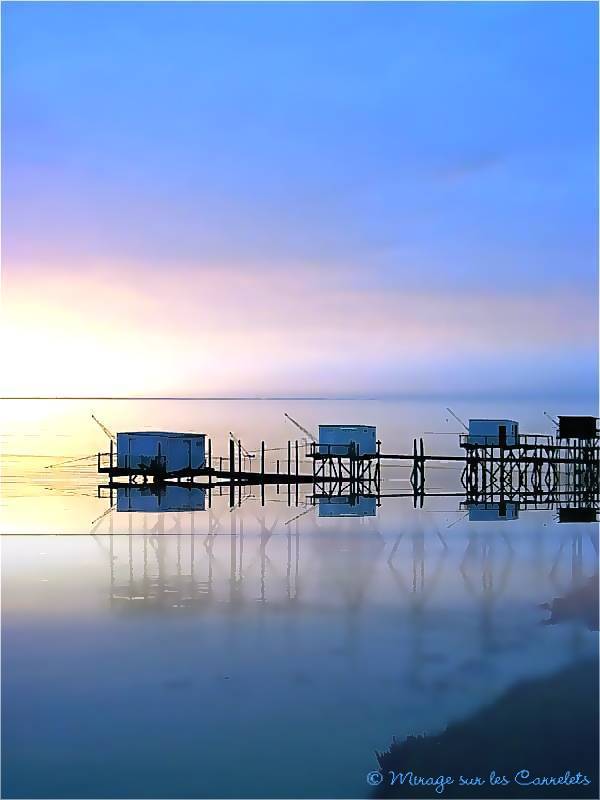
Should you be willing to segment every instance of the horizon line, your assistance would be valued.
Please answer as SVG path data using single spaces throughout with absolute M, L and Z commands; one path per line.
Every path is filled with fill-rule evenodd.
M 588 399 L 598 403 L 598 392 L 558 392 L 548 391 L 519 394 L 504 390 L 482 392 L 415 392 L 372 395 L 206 395 L 202 396 L 190 395 L 43 395 L 14 395 L 0 396 L 0 401 L 40 400 L 75 401 L 190 401 L 374 401 L 429 399 L 449 399 L 464 398 L 481 399 L 506 398 L 508 394 L 516 400 L 535 399 L 547 396 L 550 399 L 569 398 Z

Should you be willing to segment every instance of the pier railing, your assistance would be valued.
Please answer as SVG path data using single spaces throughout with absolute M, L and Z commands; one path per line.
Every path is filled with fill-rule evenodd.
M 488 436 L 486 435 L 464 433 L 466 434 L 459 434 L 459 443 L 461 447 L 471 447 L 494 448 L 512 449 L 522 447 L 537 447 L 542 446 L 549 447 L 555 444 L 553 435 L 539 434 L 518 434 L 515 436 L 507 435 L 507 440 L 502 442 L 497 434 Z
M 358 444 L 354 442 L 346 444 L 343 443 L 329 444 L 313 442 L 308 444 L 306 454 L 310 458 L 328 458 L 365 459 L 377 457 L 377 452 L 362 453 Z
M 97 468 L 98 472 L 108 472 L 112 469 L 114 465 L 113 460 L 113 455 L 112 451 L 110 452 L 98 452 L 97 457 Z

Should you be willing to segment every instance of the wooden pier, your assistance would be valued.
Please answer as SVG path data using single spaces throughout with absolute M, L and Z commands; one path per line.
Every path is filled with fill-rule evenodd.
M 293 486 L 297 497 L 300 484 L 313 487 L 312 496 L 322 498 L 340 496 L 374 498 L 381 504 L 382 463 L 409 466 L 411 491 L 401 495 L 412 497 L 415 507 L 422 507 L 427 494 L 427 466 L 462 463 L 461 481 L 465 508 L 497 506 L 503 510 L 507 503 L 518 503 L 523 509 L 554 506 L 570 509 L 572 519 L 596 518 L 600 504 L 600 438 L 581 442 L 559 439 L 549 436 L 520 436 L 513 444 L 471 443 L 468 436 L 461 435 L 458 441 L 464 453 L 450 455 L 426 454 L 423 438 L 413 439 L 412 453 L 387 453 L 381 451 L 381 442 L 377 441 L 375 453 L 362 454 L 353 446 L 310 444 L 288 441 L 286 448 L 274 448 L 284 455 L 267 469 L 265 441 L 255 453 L 248 453 L 239 440 L 229 439 L 228 456 L 214 457 L 209 439 L 206 460 L 202 466 L 168 471 L 157 461 L 139 468 L 131 468 L 117 465 L 112 439 L 109 453 L 98 453 L 97 471 L 108 478 L 105 488 L 112 490 L 123 486 L 173 483 L 209 489 L 229 490 L 233 506 L 236 502 L 236 487 L 259 486 L 263 503 L 265 486 L 287 487 L 289 505 Z M 308 462 L 311 470 L 302 471 L 301 466 Z M 251 468 L 256 457 L 256 469 Z

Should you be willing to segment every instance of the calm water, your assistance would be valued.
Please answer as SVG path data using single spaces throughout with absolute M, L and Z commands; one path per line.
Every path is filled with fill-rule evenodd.
M 204 431 L 212 437 L 214 455 L 225 454 L 230 429 L 252 450 L 264 439 L 274 449 L 300 434 L 282 417 L 285 410 L 311 430 L 321 422 L 377 424 L 384 451 L 409 452 L 414 435 L 424 435 L 428 452 L 456 454 L 458 426 L 440 403 L 252 401 L 29 401 L 2 403 L 2 717 L 3 797 L 368 797 L 366 774 L 377 767 L 375 752 L 410 734 L 434 734 L 500 701 L 509 689 L 597 659 L 597 635 L 583 617 L 545 625 L 551 613 L 540 606 L 575 590 L 597 573 L 597 525 L 556 524 L 554 511 L 527 512 L 515 521 L 475 523 L 466 520 L 456 497 L 427 498 L 422 510 L 414 510 L 411 498 L 386 498 L 376 515 L 359 519 L 323 517 L 310 503 L 308 486 L 290 496 L 270 486 L 263 508 L 255 488 L 244 491 L 241 504 L 230 512 L 227 496 L 212 495 L 211 509 L 163 514 L 108 512 L 109 499 L 99 497 L 93 460 L 47 468 L 58 462 L 106 449 L 106 438 L 89 416 L 93 412 L 112 430 L 152 428 Z M 457 404 L 459 415 L 514 417 L 523 431 L 551 432 L 539 404 Z M 450 463 L 428 472 L 428 490 L 458 491 L 460 471 Z M 408 493 L 408 468 L 385 468 L 384 493 Z M 594 413 L 588 406 L 551 407 L 552 413 Z M 511 736 L 520 721 L 510 717 L 502 736 Z M 585 689 L 595 699 L 595 669 Z M 456 769 L 468 771 L 469 753 Z M 269 459 L 283 457 L 283 451 L 269 450 Z

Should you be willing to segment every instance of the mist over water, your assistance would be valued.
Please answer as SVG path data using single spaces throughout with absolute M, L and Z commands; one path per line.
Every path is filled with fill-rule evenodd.
M 598 527 L 594 524 L 557 524 L 555 510 L 522 512 L 517 520 L 471 522 L 455 496 L 425 497 L 423 509 L 413 509 L 408 466 L 383 466 L 382 494 L 407 496 L 383 497 L 375 515 L 356 518 L 325 516 L 311 500 L 312 486 L 267 488 L 264 507 L 256 487 L 244 487 L 232 511 L 227 492 L 214 491 L 204 510 L 159 513 L 110 512 L 106 491 L 98 498 L 95 460 L 49 466 L 106 449 L 107 439 L 90 417 L 93 412 L 110 430 L 181 430 L 204 432 L 213 439 L 213 456 L 225 455 L 230 430 L 253 452 L 264 439 L 270 464 L 285 456 L 286 441 L 303 437 L 282 415 L 285 410 L 311 431 L 321 423 L 375 424 L 384 452 L 410 452 L 414 436 L 423 436 L 427 453 L 457 455 L 460 426 L 438 402 L 365 401 L 35 401 L 2 403 L 2 631 L 3 795 L 16 797 L 368 797 L 371 791 L 364 777 L 378 765 L 374 753 L 409 735 L 436 734 L 500 701 L 512 687 L 559 674 L 568 667 L 594 662 L 585 688 L 593 699 L 597 677 L 597 633 L 584 606 L 560 614 L 554 599 L 572 596 L 597 575 Z M 458 416 L 516 418 L 523 432 L 551 433 L 551 425 L 543 413 L 596 413 L 591 404 L 564 404 L 472 401 L 452 406 Z M 428 492 L 461 493 L 459 464 L 427 467 Z M 496 743 L 516 732 L 521 720 L 510 716 Z M 555 702 L 569 705 L 572 685 Z M 469 772 L 469 752 L 455 770 Z

